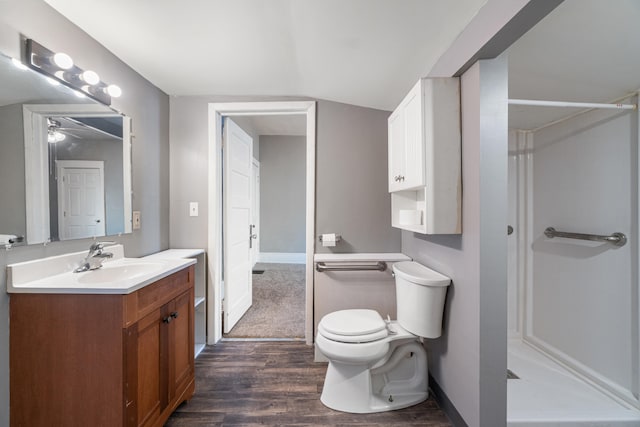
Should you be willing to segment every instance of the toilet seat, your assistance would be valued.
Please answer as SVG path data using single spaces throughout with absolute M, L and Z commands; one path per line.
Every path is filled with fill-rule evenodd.
M 368 309 L 350 309 L 348 310 L 342 310 L 330 313 L 323 317 L 318 327 L 318 332 L 326 338 L 330 340 L 345 343 L 366 343 L 380 340 L 388 337 L 387 325 L 377 311 Z

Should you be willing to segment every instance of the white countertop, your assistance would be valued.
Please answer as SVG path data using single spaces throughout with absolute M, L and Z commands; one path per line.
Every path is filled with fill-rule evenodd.
M 124 251 L 122 245 L 106 246 L 104 251 L 113 253 L 113 258 L 105 260 L 102 268 L 95 270 L 78 273 L 72 271 L 86 255 L 86 251 L 7 265 L 7 293 L 14 293 L 81 294 L 128 294 L 195 263 L 196 259 L 186 258 L 176 258 L 170 259 L 164 258 L 152 259 L 124 257 Z
M 146 259 L 164 259 L 187 258 L 194 257 L 205 253 L 204 249 L 168 249 L 163 251 L 151 254 L 142 258 Z

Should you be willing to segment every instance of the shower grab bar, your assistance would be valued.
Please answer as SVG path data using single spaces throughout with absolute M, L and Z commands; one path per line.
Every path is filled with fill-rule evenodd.
M 545 236 L 549 238 L 560 237 L 566 238 L 592 241 L 607 242 L 620 247 L 625 245 L 627 241 L 625 234 L 618 232 L 613 233 L 607 236 L 603 235 L 585 234 L 580 233 L 564 232 L 555 230 L 553 227 L 547 227 L 544 232 Z
M 316 262 L 316 271 L 320 272 L 331 271 L 379 271 L 384 272 L 387 268 L 387 263 L 383 261 L 379 261 L 374 264 L 346 264 L 328 265 L 324 262 Z

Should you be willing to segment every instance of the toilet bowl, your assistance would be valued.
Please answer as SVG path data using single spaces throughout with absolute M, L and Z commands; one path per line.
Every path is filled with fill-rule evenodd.
M 316 339 L 316 346 L 329 361 L 321 398 L 323 405 L 336 410 L 354 413 L 374 413 L 404 408 L 425 401 L 428 396 L 428 374 L 426 353 L 418 337 L 437 338 L 440 334 L 443 309 L 449 278 L 414 262 L 399 262 L 392 267 L 395 272 L 398 321 L 384 320 L 377 311 L 365 309 L 342 310 L 327 314 L 319 323 Z

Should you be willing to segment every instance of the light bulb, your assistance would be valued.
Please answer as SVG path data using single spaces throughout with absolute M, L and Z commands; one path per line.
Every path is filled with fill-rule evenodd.
M 112 97 L 117 98 L 121 96 L 122 95 L 122 91 L 120 87 L 114 84 L 110 84 L 106 89 L 106 92 Z
M 57 131 L 49 131 L 48 134 L 48 142 L 51 143 L 55 143 L 60 142 L 66 139 L 66 135 Z
M 95 85 L 99 83 L 100 81 L 99 75 L 95 72 L 91 70 L 86 70 L 88 71 L 84 71 L 81 75 L 82 80 L 91 85 Z
M 66 70 L 66 69 L 70 69 L 74 64 L 72 58 L 68 55 L 60 52 L 53 55 L 53 62 L 60 68 Z
M 12 58 L 12 63 L 18 68 L 22 70 L 26 70 L 28 68 L 22 62 L 14 58 Z

